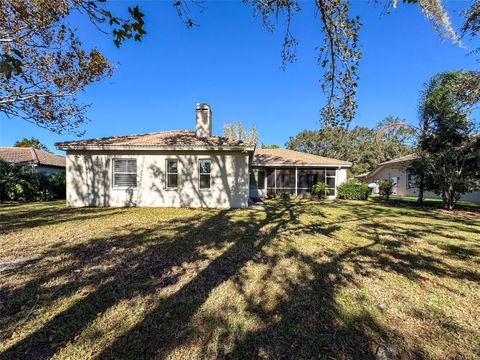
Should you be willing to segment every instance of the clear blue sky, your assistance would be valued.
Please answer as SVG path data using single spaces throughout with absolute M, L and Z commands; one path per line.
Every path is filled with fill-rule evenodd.
M 221 135 L 223 123 L 240 120 L 248 127 L 256 124 L 262 143 L 284 145 L 289 137 L 305 129 L 319 128 L 319 114 L 324 98 L 320 89 L 321 68 L 315 64 L 315 48 L 321 44 L 322 36 L 318 19 L 310 2 L 301 2 L 302 11 L 294 17 L 293 32 L 299 41 L 297 62 L 282 70 L 280 56 L 282 31 L 271 34 L 264 29 L 260 18 L 254 18 L 251 8 L 233 1 L 207 1 L 202 14 L 194 13 L 199 28 L 186 29 L 177 16 L 171 2 L 139 1 L 139 5 L 145 14 L 147 35 L 141 43 L 127 42 L 119 49 L 114 47 L 111 38 L 96 31 L 88 22 L 77 17 L 70 19 L 78 27 L 85 46 L 97 46 L 117 67 L 111 78 L 91 86 L 80 97 L 92 105 L 88 112 L 90 122 L 84 126 L 85 138 L 151 132 L 172 129 L 194 129 L 194 103 L 205 102 L 212 106 L 214 134 Z M 353 0 L 352 13 L 360 15 L 364 25 L 361 31 L 360 40 L 364 55 L 361 63 L 358 96 L 358 114 L 352 125 L 373 126 L 385 116 L 394 115 L 415 123 L 419 92 L 424 82 L 437 72 L 456 69 L 474 69 L 478 67 L 474 56 L 468 56 L 466 50 L 441 41 L 415 5 L 401 4 L 388 15 L 381 16 L 383 8 L 364 1 Z M 36 136 L 53 151 L 53 142 L 74 139 L 73 135 L 57 135 L 18 119 L 7 119 L 0 114 L 0 145 L 9 146 L 22 137 Z M 138 2 L 114 1 L 114 10 L 122 12 Z M 464 6 L 463 2 L 447 2 L 446 7 L 453 13 Z M 458 18 L 454 18 L 454 24 L 459 25 Z

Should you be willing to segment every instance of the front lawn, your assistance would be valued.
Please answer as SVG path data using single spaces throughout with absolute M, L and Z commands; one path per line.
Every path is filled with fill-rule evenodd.
M 138 359 L 151 357 L 181 359 L 210 358 L 405 358 L 480 358 L 480 216 L 471 213 L 451 214 L 436 210 L 387 205 L 378 201 L 305 201 L 288 202 L 270 201 L 270 210 L 210 210 L 134 208 L 128 209 L 72 209 L 58 203 L 0 206 L 0 358 L 45 359 L 123 358 Z

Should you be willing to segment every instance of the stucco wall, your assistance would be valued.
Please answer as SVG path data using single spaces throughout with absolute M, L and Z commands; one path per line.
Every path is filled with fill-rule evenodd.
M 383 166 L 382 169 L 372 176 L 365 179 L 364 182 L 368 183 L 372 183 L 377 180 L 390 179 L 393 177 L 398 177 L 397 193 L 396 196 L 403 197 L 408 196 L 414 197 L 418 196 L 418 188 L 407 189 L 407 172 L 405 167 L 401 165 L 391 165 L 389 166 Z M 480 203 L 480 191 L 464 194 L 460 200 L 473 202 Z M 438 198 L 441 197 L 432 192 L 425 192 L 425 198 Z
M 129 206 L 176 207 L 216 207 L 223 208 L 248 206 L 248 154 L 240 152 L 181 152 L 183 153 L 146 151 L 141 152 L 69 151 L 67 155 L 67 205 L 72 206 L 112 206 L 116 207 Z M 133 158 L 137 159 L 137 188 L 116 188 L 112 186 L 113 180 L 112 159 Z M 166 189 L 165 173 L 166 167 L 166 159 L 178 159 L 178 189 Z M 211 159 L 211 189 L 199 189 L 199 159 Z

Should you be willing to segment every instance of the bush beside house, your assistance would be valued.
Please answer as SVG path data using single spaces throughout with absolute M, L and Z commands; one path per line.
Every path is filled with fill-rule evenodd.
M 0 202 L 9 201 L 18 201 L 22 202 L 35 201 L 46 201 L 65 198 L 65 172 L 62 171 L 48 175 L 44 175 L 40 173 L 35 173 L 31 167 L 27 166 L 17 166 L 7 162 L 0 160 Z
M 379 193 L 385 200 L 389 200 L 390 196 L 392 195 L 393 189 L 393 180 L 391 179 L 383 179 L 379 184 Z
M 337 187 L 337 197 L 341 199 L 356 200 L 366 200 L 370 192 L 368 185 L 366 184 L 359 183 L 355 181 L 349 181 L 342 184 Z

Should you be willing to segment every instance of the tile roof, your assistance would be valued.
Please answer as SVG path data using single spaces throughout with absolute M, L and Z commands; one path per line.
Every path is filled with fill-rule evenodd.
M 286 149 L 256 149 L 253 158 L 252 165 L 324 165 L 339 165 L 352 166 L 351 162 L 329 158 L 310 154 Z
M 404 163 L 405 162 L 411 161 L 420 157 L 416 154 L 410 154 L 408 155 L 407 155 L 386 161 L 379 164 L 372 170 L 369 172 L 361 174 L 355 176 L 355 178 L 366 178 L 372 176 L 378 172 L 383 166 L 387 165 Z
M 57 155 L 41 150 L 28 147 L 0 147 L 0 159 L 9 162 L 16 164 L 32 164 L 48 166 L 61 167 L 66 167 L 66 162 L 65 157 Z
M 73 141 L 56 143 L 55 145 L 57 148 L 65 150 L 69 148 L 94 148 L 98 147 L 102 148 L 115 147 L 172 147 L 176 146 L 183 147 L 211 147 L 226 146 L 253 147 L 253 145 L 242 141 L 232 141 L 225 137 L 213 136 L 201 138 L 195 136 L 195 131 L 185 130 L 177 130 L 175 131 L 166 131 L 144 134 L 108 137 Z
M 408 155 L 407 155 L 386 161 L 379 164 L 378 166 L 389 164 L 399 163 L 407 161 L 410 161 L 415 159 L 418 158 L 418 155 L 414 154 L 410 154 Z

